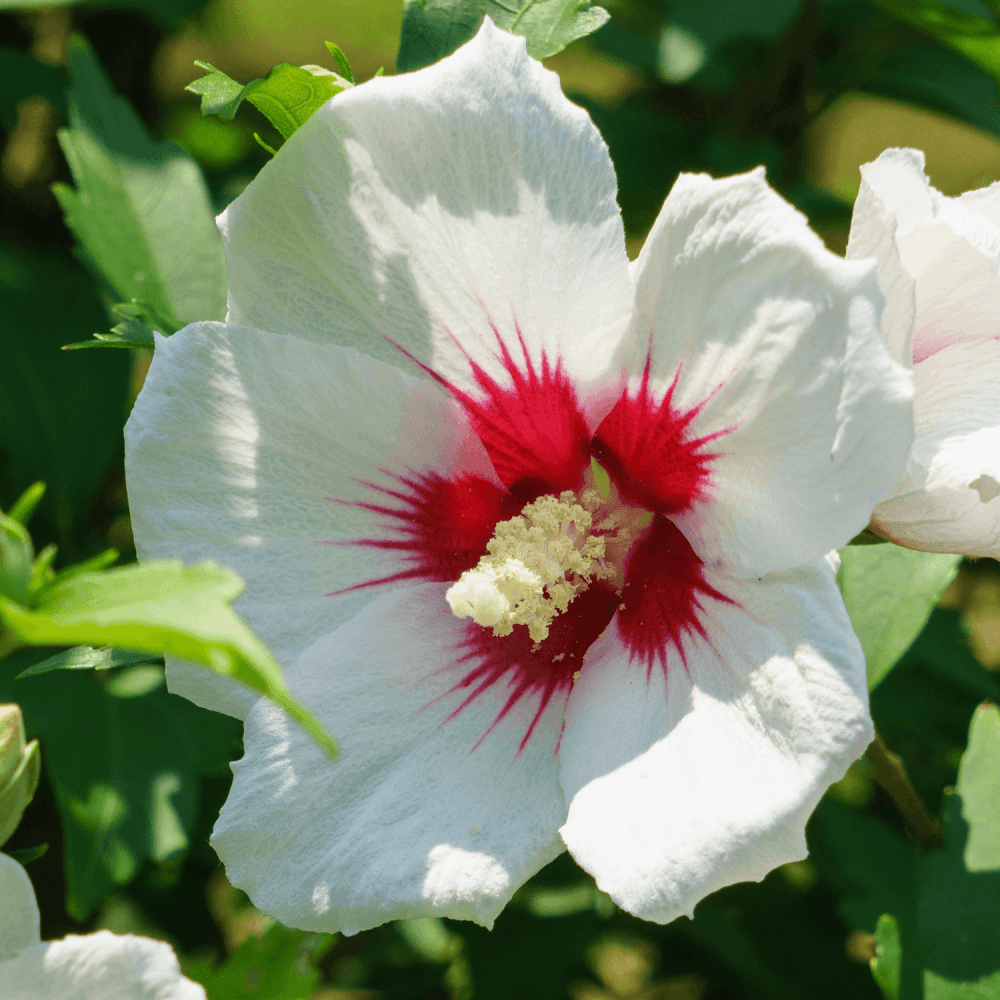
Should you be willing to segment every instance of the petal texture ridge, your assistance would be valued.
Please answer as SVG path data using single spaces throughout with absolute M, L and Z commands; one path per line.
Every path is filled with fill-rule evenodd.
M 560 359 L 582 393 L 604 374 L 628 326 L 631 312 L 631 290 L 613 168 L 605 145 L 587 113 L 564 98 L 555 75 L 527 56 L 524 39 L 500 31 L 487 18 L 477 36 L 447 59 L 414 73 L 375 79 L 339 95 L 313 115 L 218 219 L 225 244 L 229 286 L 229 321 L 327 343 L 343 343 L 392 361 L 395 342 L 463 390 L 478 390 L 467 360 L 479 362 L 494 379 L 505 375 L 496 350 L 498 336 L 516 352 L 518 327 L 537 371 L 542 353 Z
M 908 281 L 913 290 L 914 311 L 911 358 L 914 369 L 914 416 L 916 435 L 905 474 L 893 493 L 875 509 L 872 526 L 901 545 L 923 550 L 1000 557 L 1000 487 L 997 460 L 1000 437 L 1000 349 L 1000 183 L 950 199 L 933 188 L 925 174 L 923 153 L 908 149 L 890 149 L 862 168 L 863 184 L 852 222 L 849 256 L 870 253 L 877 257 L 887 292 L 887 312 L 905 313 Z M 900 337 L 883 325 L 887 343 L 893 351 Z
M 917 402 L 915 409 L 917 435 L 908 469 L 894 496 L 877 507 L 872 523 L 883 534 L 902 545 L 923 550 L 1000 558 L 1000 341 L 987 339 L 972 343 L 959 343 L 945 348 L 914 367 Z
M 887 353 L 877 329 L 882 300 L 873 262 L 845 261 L 828 252 L 801 215 L 769 188 L 761 170 L 717 181 L 705 175 L 681 175 L 670 193 L 634 267 L 636 315 L 630 365 L 638 372 L 648 352 L 653 399 L 670 391 L 677 411 L 692 414 L 687 426 L 688 439 L 712 441 L 706 495 L 674 518 L 707 567 L 753 578 L 802 565 L 845 543 L 865 526 L 875 505 L 891 491 L 902 473 L 912 436 L 911 375 Z
M 509 692 L 503 683 L 493 685 L 460 709 L 468 666 L 458 662 L 470 626 L 447 610 L 444 584 L 422 584 L 381 595 L 338 630 L 312 644 L 286 674 L 289 686 L 337 736 L 341 757 L 332 766 L 282 713 L 262 698 L 246 718 L 245 757 L 233 765 L 234 783 L 211 840 L 230 877 L 260 908 L 289 925 L 309 930 L 356 932 L 396 918 L 431 915 L 470 919 L 489 926 L 520 884 L 564 849 L 557 832 L 565 816 L 555 757 L 564 701 L 554 702 L 535 723 L 530 741 L 518 750 L 535 710 L 523 701 L 503 715 Z
M 248 586 L 233 605 L 286 668 L 316 639 L 334 630 L 379 593 L 379 587 L 350 588 L 365 580 L 391 579 L 410 568 L 406 550 L 349 544 L 352 540 L 380 534 L 381 513 L 362 502 L 377 499 L 367 481 L 397 482 L 384 474 L 419 476 L 429 471 L 459 479 L 463 474 L 500 491 L 489 460 L 459 407 L 434 386 L 348 348 L 216 323 L 202 323 L 159 340 L 147 380 L 126 426 L 126 469 L 136 544 L 141 559 L 175 557 L 187 563 L 210 559 L 237 570 Z M 256 694 L 200 666 L 170 661 L 167 669 L 170 688 L 202 706 L 243 718 Z
M 827 563 L 821 559 L 808 567 L 754 581 L 709 576 L 711 584 L 730 594 L 735 603 L 709 602 L 702 620 L 709 638 L 690 637 L 683 659 L 674 651 L 666 671 L 637 672 L 611 629 L 592 654 L 570 696 L 560 756 L 562 785 L 570 805 L 561 833 L 571 853 L 617 903 L 639 917 L 664 923 L 691 911 L 709 893 L 734 882 L 760 879 L 777 865 L 806 856 L 804 825 L 828 785 L 839 779 L 872 738 L 863 658 Z
M 4 1000 L 205 1000 L 205 991 L 201 986 L 183 977 L 173 950 L 168 944 L 143 937 L 100 931 L 89 935 L 71 935 L 61 940 L 37 944 L 25 950 L 15 959 L 0 965 L 0 981 L 3 985 Z
M 40 917 L 33 888 L 25 869 L 10 856 L 0 853 L 0 898 L 3 902 L 0 912 L 0 963 L 15 957 L 26 949 L 40 941 Z

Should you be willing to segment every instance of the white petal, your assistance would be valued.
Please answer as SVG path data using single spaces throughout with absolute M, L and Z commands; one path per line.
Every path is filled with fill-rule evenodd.
M 496 685 L 446 722 L 463 694 L 447 695 L 469 669 L 453 663 L 466 626 L 451 614 L 445 601 L 446 584 L 427 584 L 379 597 L 343 627 L 313 644 L 286 675 L 291 689 L 337 738 L 342 756 L 332 764 L 284 714 L 262 699 L 246 718 L 245 757 L 233 765 L 235 780 L 211 839 L 233 883 L 247 892 L 258 907 L 289 925 L 309 930 L 356 932 L 392 919 L 430 915 L 470 919 L 489 926 L 522 882 L 563 850 L 557 831 L 566 814 L 554 758 L 563 701 L 553 702 L 519 755 L 517 750 L 536 707 L 522 702 L 476 747 L 502 709 L 510 689 Z
M 400 555 L 376 549 L 327 543 L 385 534 L 374 527 L 379 515 L 330 500 L 378 502 L 379 496 L 358 481 L 380 478 L 380 471 L 469 471 L 496 482 L 489 459 L 456 405 L 433 385 L 347 348 L 215 323 L 193 324 L 169 338 L 159 338 L 152 366 L 126 428 L 126 467 L 133 527 L 140 559 L 179 557 L 186 563 L 210 559 L 239 571 L 248 587 L 233 605 L 286 667 L 314 640 L 336 628 L 379 592 L 373 587 L 338 597 L 323 596 L 343 587 L 400 571 Z M 206 707 L 242 717 L 256 698 L 252 692 L 199 666 L 172 663 L 167 666 L 171 689 Z
M 896 240 L 902 263 L 915 280 L 916 308 L 912 342 L 914 362 L 919 362 L 949 345 L 1000 335 L 1000 226 L 997 219 L 1000 192 L 988 188 L 953 200 L 932 188 L 923 170 L 923 154 L 913 150 L 887 150 L 875 162 L 862 167 L 865 182 L 890 211 L 897 221 Z
M 643 355 L 652 332 L 652 377 L 661 395 L 676 376 L 673 405 L 683 412 L 701 406 L 689 429 L 694 438 L 725 432 L 707 447 L 714 453 L 707 501 L 697 503 L 676 521 L 707 564 L 740 575 L 756 576 L 804 564 L 843 544 L 864 527 L 874 506 L 898 483 L 912 437 L 910 376 L 886 353 L 877 328 L 880 295 L 873 263 L 847 262 L 827 252 L 804 218 L 768 187 L 762 171 L 718 181 L 703 175 L 680 175 L 642 251 L 636 271 L 637 333 Z
M 912 340 L 915 311 L 915 281 L 902 262 L 896 242 L 897 218 L 880 195 L 877 184 L 868 178 L 885 164 L 866 164 L 861 167 L 862 182 L 854 207 L 848 246 L 846 255 L 848 259 L 863 260 L 873 258 L 877 260 L 879 281 L 885 296 L 885 305 L 880 318 L 880 327 L 884 342 L 892 358 L 908 369 L 912 366 Z
M 398 356 L 387 337 L 465 388 L 471 388 L 468 366 L 455 341 L 496 376 L 502 376 L 491 322 L 519 356 L 515 328 L 518 324 L 533 360 L 544 350 L 561 358 L 579 386 L 602 377 L 630 320 L 631 292 L 613 169 L 603 140 L 585 112 L 562 96 L 557 76 L 526 55 L 524 40 L 499 30 L 487 19 L 478 35 L 450 57 L 416 73 L 377 78 L 337 96 L 299 129 L 220 219 L 229 276 L 229 320 L 313 340 L 346 344 L 391 361 Z
M 571 695 L 560 756 L 562 783 L 571 807 L 562 835 L 573 856 L 621 906 L 639 917 L 664 923 L 692 910 L 703 896 L 735 881 L 758 880 L 776 866 L 805 856 L 804 824 L 826 788 L 843 774 L 872 738 L 863 658 L 828 566 L 821 559 L 810 567 L 752 582 L 710 577 L 709 582 L 740 602 L 738 608 L 711 601 L 704 619 L 709 641 L 691 640 L 685 664 L 672 654 L 666 676 L 655 666 L 648 684 L 642 667 L 629 661 L 608 632 L 603 650 L 594 649 Z
M 878 506 L 872 521 L 879 531 L 901 544 L 923 550 L 1000 558 L 1000 342 L 991 340 L 949 346 L 920 363 L 914 369 L 916 396 L 914 411 L 917 434 L 906 475 L 892 498 Z
M 182 976 L 175 954 L 168 944 L 147 938 L 102 931 L 84 936 L 71 935 L 61 940 L 37 944 L 23 952 L 19 957 L 0 966 L 0 977 L 4 1000 L 205 1000 L 205 989 Z
M 33 887 L 24 868 L 10 856 L 0 853 L 0 952 L 0 962 L 13 958 L 29 947 L 39 942 L 40 917 Z

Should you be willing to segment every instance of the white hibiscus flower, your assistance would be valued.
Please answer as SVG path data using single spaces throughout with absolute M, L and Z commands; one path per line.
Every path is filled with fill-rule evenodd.
M 39 930 L 39 913 L 32 885 L 24 869 L 8 855 L 0 854 L 0 981 L 0 995 L 6 1000 L 205 1000 L 205 989 L 182 976 L 175 954 L 167 943 L 129 934 L 119 935 L 106 931 L 83 935 L 69 935 L 61 940 L 41 942 Z
M 887 299 L 882 325 L 886 344 L 894 359 L 913 369 L 915 439 L 904 479 L 874 513 L 873 527 L 900 545 L 923 550 L 1000 558 L 1000 193 L 1000 183 L 950 199 L 932 187 L 923 170 L 923 152 L 893 148 L 862 168 L 862 185 L 854 211 L 848 257 L 877 257 Z
M 447 915 L 490 924 L 520 884 L 566 847 L 616 901 L 640 917 L 668 922 L 713 890 L 805 855 L 803 826 L 819 797 L 872 739 L 862 655 L 823 555 L 858 532 L 902 473 L 912 435 L 909 374 L 889 358 L 877 330 L 880 297 L 874 266 L 835 258 L 758 172 L 721 181 L 700 175 L 679 178 L 636 264 L 629 266 L 608 150 L 585 112 L 564 99 L 555 76 L 526 55 L 525 42 L 485 24 L 474 40 L 434 67 L 347 90 L 318 111 L 221 217 L 230 283 L 228 323 L 200 323 L 162 340 L 127 429 L 127 470 L 136 540 L 142 557 L 212 558 L 238 568 L 249 587 L 236 606 L 286 665 L 288 683 L 339 739 L 342 757 L 333 765 L 281 711 L 202 669 L 170 663 L 169 685 L 200 704 L 246 718 L 245 752 L 212 839 L 230 877 L 261 909 L 293 927 L 354 932 L 398 916 Z

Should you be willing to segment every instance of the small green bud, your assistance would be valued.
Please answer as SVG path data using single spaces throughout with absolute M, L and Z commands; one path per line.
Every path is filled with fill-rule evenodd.
M 26 745 L 22 714 L 18 704 L 0 704 L 0 847 L 4 844 L 15 831 L 27 806 L 36 791 L 40 776 L 41 761 L 38 740 Z

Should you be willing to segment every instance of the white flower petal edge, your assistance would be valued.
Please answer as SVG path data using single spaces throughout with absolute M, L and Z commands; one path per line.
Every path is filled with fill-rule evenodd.
M 64 939 L 32 945 L 14 959 L 0 965 L 0 979 L 4 1000 L 206 1000 L 206 994 L 201 986 L 183 977 L 173 950 L 167 943 L 129 934 L 121 935 L 102 931 L 82 936 L 70 935 Z
M 828 785 L 839 779 L 874 736 L 867 708 L 864 660 L 827 563 L 820 559 L 811 566 L 756 582 L 709 576 L 709 582 L 738 601 L 739 608 L 710 601 L 704 620 L 710 641 L 693 638 L 686 646 L 686 665 L 672 653 L 666 675 L 655 665 L 649 683 L 609 631 L 601 649 L 593 648 L 582 677 L 571 693 L 560 756 L 562 784 L 570 804 L 562 835 L 573 856 L 621 906 L 641 918 L 666 923 L 687 912 L 709 893 L 740 880 L 758 880 L 776 866 L 806 856 L 804 825 Z
M 808 563 L 847 541 L 867 524 L 872 509 L 899 481 L 912 435 L 911 378 L 883 347 L 877 324 L 881 297 L 873 263 L 847 262 L 828 252 L 800 214 L 768 187 L 762 170 L 718 181 L 704 175 L 681 175 L 668 197 L 635 266 L 636 311 L 633 367 L 641 364 L 652 337 L 652 381 L 661 396 L 676 376 L 673 402 L 681 411 L 701 407 L 689 428 L 693 438 L 726 432 L 705 447 L 719 456 L 711 462 L 708 496 L 676 521 L 706 564 L 735 575 L 758 576 Z
M 398 918 L 432 915 L 468 919 L 489 926 L 523 881 L 562 851 L 557 831 L 565 816 L 555 754 L 561 718 L 562 698 L 542 717 L 522 752 L 516 752 L 536 706 L 520 703 L 476 746 L 500 713 L 510 692 L 506 684 L 496 684 L 446 722 L 469 689 L 447 695 L 468 670 L 454 661 L 468 626 L 451 615 L 443 597 L 448 584 L 426 584 L 381 595 L 339 630 L 315 642 L 286 674 L 289 687 L 337 737 L 341 755 L 333 766 L 281 711 L 262 698 L 246 718 L 245 758 L 233 764 L 234 782 L 211 839 L 230 879 L 262 909 L 288 925 L 304 929 L 353 933 Z
M 8 855 L 0 853 L 0 952 L 0 962 L 13 958 L 30 946 L 40 942 L 40 917 L 33 887 L 24 868 Z
M 106 931 L 83 936 L 72 935 L 58 941 L 40 942 L 38 909 L 33 888 L 24 868 L 8 855 L 0 854 L 0 994 L 4 1000 L 206 1000 L 204 989 L 182 976 L 175 954 L 167 943 L 130 935 L 116 935 Z
M 1000 289 L 1000 227 L 990 214 L 1000 188 L 970 193 L 973 197 L 948 198 L 932 187 L 923 169 L 924 154 L 911 149 L 890 149 L 875 161 L 862 167 L 863 183 L 891 213 L 896 223 L 896 241 L 901 261 L 915 281 L 916 309 L 913 337 L 913 362 L 918 363 L 949 344 L 996 336 L 1000 333 L 997 317 Z M 868 213 L 864 202 L 856 206 L 851 239 L 867 237 L 885 221 Z
M 606 146 L 586 112 L 563 97 L 557 76 L 527 56 L 525 40 L 496 29 L 488 17 L 476 37 L 447 59 L 414 73 L 375 79 L 335 97 L 298 130 L 239 198 L 220 216 L 229 278 L 229 321 L 324 342 L 339 342 L 392 361 L 396 356 L 389 337 L 464 389 L 473 387 L 463 350 L 497 378 L 505 373 L 495 361 L 498 345 L 491 321 L 508 344 L 517 344 L 517 326 L 535 362 L 543 349 L 563 361 L 579 389 L 602 377 L 629 324 L 631 293 L 615 177 Z
M 879 505 L 872 520 L 877 530 L 899 544 L 928 551 L 961 553 L 976 556 L 1000 557 L 1000 342 L 992 339 L 946 347 L 915 367 L 917 438 L 907 472 L 894 497 Z
M 126 467 L 133 527 L 140 559 L 175 557 L 190 563 L 208 558 L 237 570 L 249 586 L 233 605 L 286 667 L 317 638 L 332 631 L 377 595 L 379 588 L 368 588 L 337 597 L 323 596 L 338 588 L 400 571 L 402 562 L 394 552 L 330 543 L 378 534 L 375 513 L 329 499 L 379 501 L 355 476 L 375 475 L 380 466 L 403 472 L 467 470 L 496 482 L 487 454 L 456 405 L 433 385 L 350 349 L 218 323 L 198 323 L 158 341 L 152 366 L 126 427 Z M 243 718 L 257 697 L 253 692 L 198 665 L 169 660 L 167 674 L 170 689 L 205 707 Z

